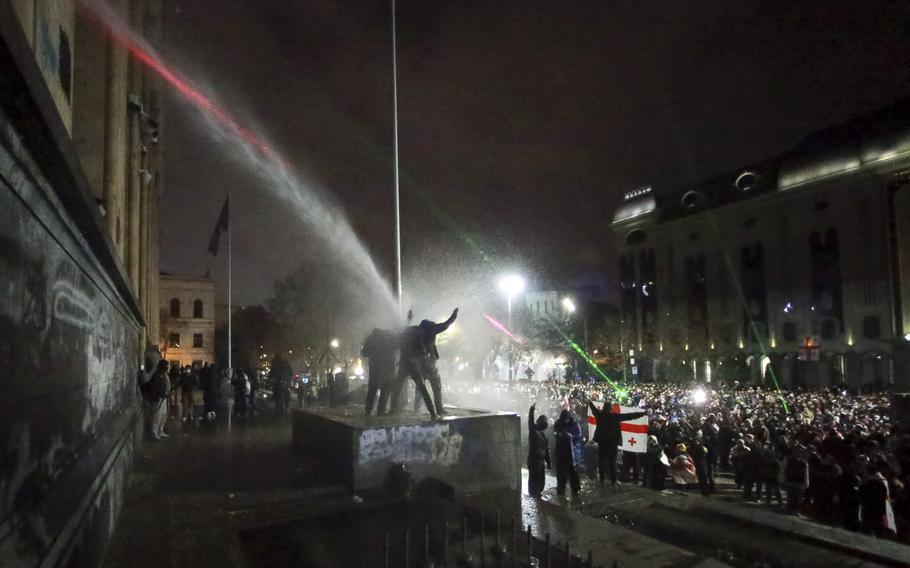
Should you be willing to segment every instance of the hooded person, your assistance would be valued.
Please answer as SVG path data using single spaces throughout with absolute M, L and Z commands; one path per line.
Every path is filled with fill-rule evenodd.
M 567 481 L 571 484 L 573 495 L 577 495 L 580 490 L 580 480 L 575 465 L 576 454 L 574 448 L 581 439 L 581 429 L 569 410 L 563 410 L 554 425 L 557 478 L 557 494 L 564 495 Z
M 365 340 L 361 350 L 361 355 L 369 360 L 368 383 L 365 407 L 365 415 L 371 415 L 378 391 L 379 397 L 377 408 L 377 415 L 383 415 L 386 411 L 386 407 L 390 394 L 390 390 L 395 382 L 397 354 L 399 347 L 399 339 L 395 333 L 389 330 L 374 328 L 370 334 Z
M 534 497 L 539 497 L 542 493 L 545 483 L 545 468 L 551 468 L 551 462 L 547 435 L 548 421 L 545 415 L 539 415 L 535 421 L 535 412 L 536 404 L 532 404 L 529 410 L 528 425 L 528 468 L 529 472 L 528 493 Z
M 593 440 L 598 444 L 599 460 L 599 477 L 601 486 L 604 486 L 605 476 L 608 471 L 612 486 L 617 486 L 616 473 L 616 457 L 618 448 L 622 443 L 622 436 L 620 426 L 620 422 L 636 419 L 646 415 L 646 412 L 619 413 L 613 413 L 611 404 L 604 404 L 603 409 L 598 409 L 594 404 L 589 402 L 590 410 L 596 421 L 596 428 Z
M 424 379 L 430 381 L 437 417 L 447 414 L 443 408 L 441 380 L 437 366 L 439 355 L 436 345 L 436 336 L 446 331 L 456 320 L 459 311 L 457 307 L 448 319 L 440 324 L 426 319 L 421 321 L 419 325 L 423 347 L 423 352 L 417 361 Z
M 421 370 L 421 360 L 425 355 L 425 345 L 421 329 L 417 326 L 408 326 L 398 335 L 400 352 L 398 371 L 393 388 L 391 404 L 391 412 L 396 413 L 401 412 L 406 401 L 406 382 L 409 377 L 415 384 L 415 397 L 421 397 L 432 418 L 435 419 L 439 416 L 426 388 L 423 374 Z

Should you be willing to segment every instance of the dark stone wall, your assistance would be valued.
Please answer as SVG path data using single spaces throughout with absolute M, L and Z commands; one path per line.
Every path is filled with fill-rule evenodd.
M 138 418 L 138 396 L 134 376 L 139 354 L 140 323 L 135 315 L 134 300 L 123 295 L 122 278 L 101 260 L 87 239 L 99 238 L 74 221 L 71 208 L 59 200 L 64 191 L 48 174 L 47 156 L 35 155 L 18 118 L 9 116 L 7 107 L 0 107 L 0 566 L 65 565 L 81 566 L 98 564 L 114 526 L 133 449 Z

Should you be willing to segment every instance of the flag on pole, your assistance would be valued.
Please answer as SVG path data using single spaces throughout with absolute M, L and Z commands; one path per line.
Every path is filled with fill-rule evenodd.
M 634 420 L 626 421 L 620 423 L 620 428 L 622 436 L 622 444 L 618 446 L 621 450 L 638 453 L 646 453 L 647 449 L 648 425 L 648 416 L 643 416 Z M 626 413 L 641 412 L 642 409 L 633 407 L 622 407 L 614 403 L 612 406 L 612 413 Z M 588 416 L 588 423 L 596 427 L 596 420 L 594 416 Z M 603 402 L 592 402 L 600 410 L 603 406 Z M 593 439 L 594 433 L 593 431 L 588 439 Z
M 223 206 L 215 227 L 208 246 L 208 250 L 213 256 L 217 255 L 221 233 L 229 229 L 229 197 L 227 197 L 224 202 Z

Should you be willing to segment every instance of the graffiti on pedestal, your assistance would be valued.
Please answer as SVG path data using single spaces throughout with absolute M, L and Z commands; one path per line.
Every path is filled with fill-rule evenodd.
M 432 424 L 430 425 L 413 425 L 365 430 L 360 434 L 358 450 L 358 460 L 360 465 L 393 461 L 403 463 L 416 463 L 433 465 L 448 466 L 457 464 L 461 455 L 462 435 L 453 431 L 448 424 Z

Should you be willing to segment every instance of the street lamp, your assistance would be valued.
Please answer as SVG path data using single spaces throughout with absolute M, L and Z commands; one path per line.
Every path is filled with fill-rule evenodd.
M 576 310 L 576 306 L 572 299 L 568 297 L 562 298 L 562 304 L 565 310 L 569 313 L 574 313 Z
M 333 348 L 338 348 L 340 344 L 339 340 L 337 339 L 332 339 L 330 343 L 330 346 Z
M 499 287 L 502 292 L 506 294 L 507 299 L 508 317 L 508 327 L 511 334 L 512 326 L 512 299 L 523 291 L 526 283 L 522 276 L 515 274 L 503 276 L 499 281 Z M 509 382 L 514 379 L 514 371 L 512 361 L 513 349 L 511 336 L 508 345 Z

